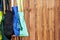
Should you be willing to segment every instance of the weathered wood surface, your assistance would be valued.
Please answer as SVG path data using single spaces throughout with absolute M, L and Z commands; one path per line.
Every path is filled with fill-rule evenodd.
M 27 27 L 29 34 L 29 36 L 27 37 L 12 37 L 13 40 L 56 40 L 60 40 L 60 6 L 59 8 L 60 4 L 59 5 L 60 1 L 58 0 L 24 0 L 24 10 L 25 14 L 24 12 L 25 16 L 25 19 Z M 13 39 L 13 38 L 14 38 L 15 39 Z

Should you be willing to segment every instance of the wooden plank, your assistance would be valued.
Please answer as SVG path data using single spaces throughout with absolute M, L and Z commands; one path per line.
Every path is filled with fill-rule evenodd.
M 43 40 L 47 40 L 47 15 L 46 11 L 47 13 L 46 6 L 46 0 L 43 0 L 43 31 L 44 35 L 43 36 Z
M 54 40 L 54 0 L 49 0 L 48 3 L 49 15 L 49 24 L 50 36 L 50 40 Z
M 3 9 L 4 7 L 3 11 L 5 15 L 5 13 L 6 8 L 5 1 L 4 0 L 3 1 Z
M 49 24 L 49 11 L 48 7 L 49 3 L 49 0 L 46 0 L 46 17 L 47 27 L 46 32 L 47 30 L 47 40 L 50 40 L 50 35 Z
M 43 35 L 42 32 L 42 0 L 36 0 L 36 37 L 37 35 L 36 40 L 43 40 L 42 35 Z
M 59 34 L 58 36 L 59 32 L 58 33 L 60 25 L 59 22 L 60 24 L 59 16 L 60 12 L 59 14 L 59 2 L 60 4 L 59 0 L 55 0 L 55 7 L 54 12 L 55 10 L 55 40 L 59 40 Z
M 50 36 L 50 40 L 53 40 L 54 36 L 53 37 L 54 33 L 54 17 L 53 19 L 54 14 L 53 16 L 54 11 L 52 10 L 50 10 L 49 13 L 49 24 Z
M 23 2 L 24 6 L 24 11 L 25 17 L 24 15 L 26 23 L 29 35 L 28 37 L 22 37 L 22 40 L 29 40 L 30 35 L 29 31 L 30 33 L 29 22 L 29 7 L 28 9 L 29 2 L 28 4 L 29 0 L 24 0 L 24 4 Z
M 29 0 L 29 8 L 31 9 L 30 14 L 30 40 L 35 40 L 35 11 L 34 0 Z

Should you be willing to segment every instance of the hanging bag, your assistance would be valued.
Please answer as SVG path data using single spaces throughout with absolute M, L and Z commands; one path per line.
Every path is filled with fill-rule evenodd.
M 18 13 L 18 9 L 17 11 L 18 7 L 17 6 L 13 6 L 15 7 L 12 7 L 12 9 L 14 13 L 14 20 L 13 27 L 14 25 L 13 29 L 14 27 L 14 32 L 16 36 L 19 36 L 20 30 L 19 26 L 20 28 L 19 22 Z
M 2 11 L 3 12 L 2 15 L 3 13 L 2 19 L 2 40 L 8 40 L 8 39 L 4 34 L 4 29 L 3 28 L 4 28 L 3 24 L 4 18 L 4 13 L 5 5 L 4 0 L 2 0 L 3 6 Z
M 0 40 L 2 40 L 2 18 L 3 14 L 2 9 L 3 8 L 2 5 L 2 0 L 0 0 Z
M 28 36 L 28 33 L 26 23 L 24 17 L 23 5 L 23 0 L 16 0 L 18 5 L 18 11 L 20 23 L 21 24 L 20 29 L 20 36 Z
M 20 34 L 20 25 L 21 27 L 18 15 L 18 6 L 16 6 L 16 1 L 12 0 L 11 2 L 12 8 L 13 13 L 14 11 L 14 23 L 13 24 L 14 28 L 13 26 L 14 32 L 14 34 L 17 36 L 21 35 Z M 15 3 L 14 4 L 14 2 L 15 2 Z
M 13 27 L 13 18 L 14 14 L 10 9 L 9 0 L 4 0 L 5 2 L 6 7 L 5 14 L 4 25 L 3 23 L 4 27 L 4 33 L 7 38 L 11 40 L 11 36 L 14 34 Z

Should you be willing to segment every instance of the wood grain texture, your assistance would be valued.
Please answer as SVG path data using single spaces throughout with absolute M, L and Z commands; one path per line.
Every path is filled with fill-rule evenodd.
M 24 0 L 24 9 L 25 19 L 27 27 L 29 34 L 29 36 L 27 37 L 15 37 L 14 39 L 14 37 L 11 39 L 16 40 L 60 40 L 59 36 L 60 38 L 60 6 L 59 8 L 60 4 L 59 5 L 60 1 L 58 0 Z
M 55 0 L 55 40 L 60 40 L 60 36 L 59 38 L 60 34 L 59 35 L 60 32 L 60 16 L 59 18 L 60 14 L 60 0 Z
M 43 32 L 44 36 L 43 34 L 43 40 L 47 40 L 47 17 L 46 13 L 47 15 L 46 10 L 46 0 L 43 0 L 42 6 L 43 4 L 43 11 L 42 9 L 43 13 Z
M 42 0 L 36 0 L 36 37 L 37 35 L 36 40 L 43 40 L 42 35 Z
M 54 0 L 49 0 L 48 2 L 49 6 L 48 4 L 49 14 L 49 24 L 50 36 L 50 40 L 54 40 Z
M 33 8 L 35 8 L 34 4 L 34 0 L 29 0 L 29 7 L 31 11 L 29 12 L 30 16 L 30 40 L 35 40 L 35 9 Z

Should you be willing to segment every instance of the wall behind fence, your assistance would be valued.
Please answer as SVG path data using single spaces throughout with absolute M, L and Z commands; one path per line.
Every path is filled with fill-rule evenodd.
M 60 38 L 60 6 L 59 8 L 60 4 L 59 5 L 60 1 L 58 0 L 24 0 L 24 9 L 25 15 L 25 19 L 27 26 L 29 34 L 29 36 L 27 37 L 12 37 L 13 40 L 60 40 L 59 36 Z

